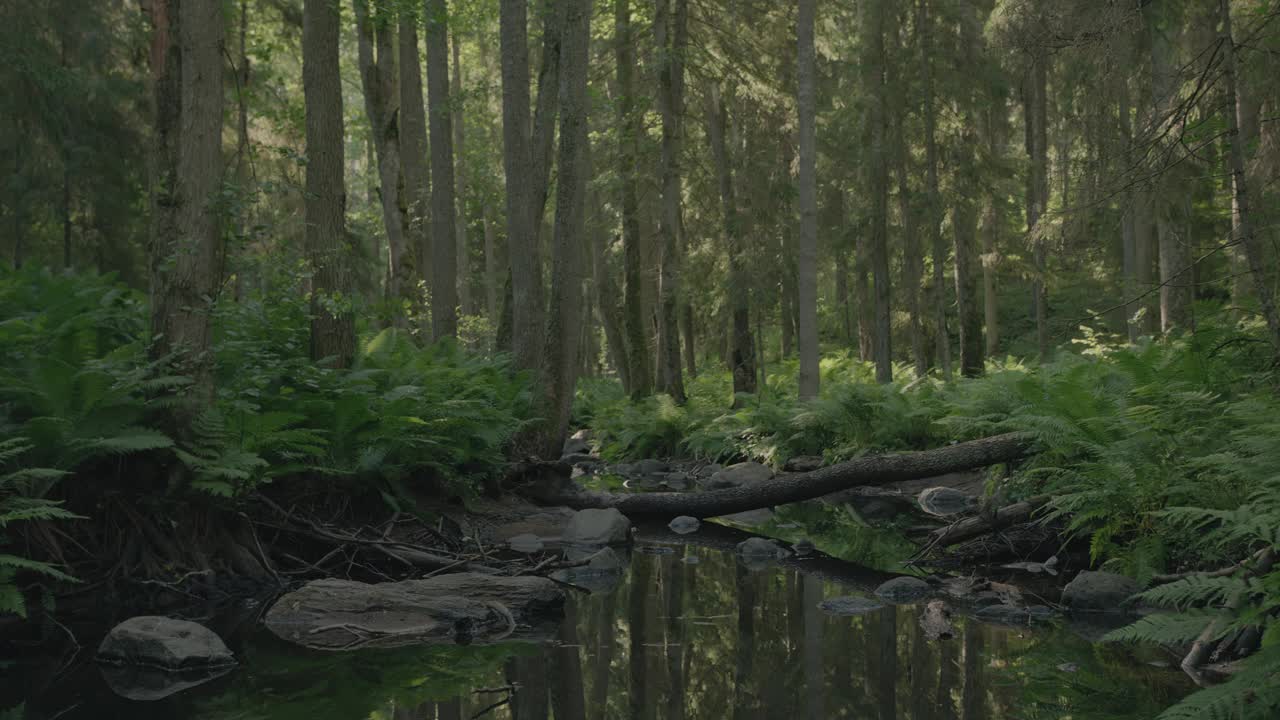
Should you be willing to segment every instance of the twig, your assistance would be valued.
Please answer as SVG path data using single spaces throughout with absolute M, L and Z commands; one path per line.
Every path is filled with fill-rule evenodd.
M 508 697 L 498 701 L 488 706 L 477 713 L 471 716 L 471 720 L 476 720 L 494 711 L 499 708 L 509 704 L 511 702 L 511 698 L 509 695 Z

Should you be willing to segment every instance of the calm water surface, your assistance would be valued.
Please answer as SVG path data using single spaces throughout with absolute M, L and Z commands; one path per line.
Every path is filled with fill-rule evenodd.
M 0 684 L 0 720 L 107 718 L 356 720 L 362 718 L 417 720 L 466 718 L 674 720 L 844 718 L 934 720 L 1065 718 L 1091 720 L 1152 717 L 1190 690 L 1183 676 L 1156 658 L 1084 639 L 1092 631 L 1062 624 L 1032 629 L 988 625 L 956 617 L 957 636 L 952 640 L 928 641 L 918 622 L 922 607 L 901 604 L 856 617 L 830 617 L 817 607 L 824 598 L 868 594 L 883 575 L 830 560 L 798 561 L 756 569 L 745 568 L 726 548 L 734 538 L 695 546 L 659 532 L 643 539 L 632 554 L 631 568 L 611 591 L 573 595 L 559 635 L 546 643 L 480 647 L 430 647 L 334 654 L 303 651 L 275 639 L 251 621 L 214 626 L 229 638 L 243 665 L 230 675 L 164 699 L 145 703 L 120 698 L 91 662 L 74 662 L 57 674 L 66 661 L 11 658 Z

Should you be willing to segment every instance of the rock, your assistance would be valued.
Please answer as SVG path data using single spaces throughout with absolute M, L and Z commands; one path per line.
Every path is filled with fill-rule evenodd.
M 587 439 L 579 437 L 575 435 L 567 439 L 564 444 L 562 450 L 562 458 L 573 455 L 589 455 L 591 450 L 590 444 Z
M 585 565 L 556 571 L 550 576 L 559 581 L 583 588 L 593 593 L 608 593 L 620 584 L 623 572 L 627 564 L 621 555 L 613 548 L 605 547 L 590 555 Z
M 883 609 L 885 605 L 877 601 L 866 598 L 854 596 L 845 596 L 827 599 L 819 603 L 818 607 L 828 614 L 840 616 L 852 616 L 870 613 Z
M 98 668 L 108 687 L 117 695 L 130 700 L 148 702 L 160 700 L 219 678 L 232 671 L 234 666 L 215 667 L 180 670 L 167 670 L 135 665 L 103 665 Z
M 1123 612 L 1127 607 L 1131 597 L 1141 590 L 1135 581 L 1125 576 L 1107 572 L 1082 571 L 1064 588 L 1061 601 L 1063 605 L 1072 610 L 1107 612 Z
M 756 484 L 770 480 L 774 474 L 771 469 L 757 462 L 745 462 L 729 466 L 711 475 L 702 485 L 706 489 L 718 489 L 733 488 Z
M 683 491 L 688 490 L 692 483 L 692 480 L 689 474 L 684 472 L 672 472 L 667 474 L 660 484 L 672 491 Z
M 875 590 L 875 594 L 882 599 L 895 604 L 913 602 L 930 594 L 933 590 L 928 583 L 918 578 L 907 576 L 892 579 L 882 584 Z
M 594 468 L 603 462 L 601 459 L 593 455 L 582 453 L 573 453 L 562 456 L 561 461 L 577 467 L 588 468 Z
M 974 508 L 979 504 L 976 497 L 948 487 L 929 487 L 919 493 L 918 500 L 919 506 L 927 513 L 937 516 L 946 516 L 958 514 Z
M 545 547 L 545 544 L 541 538 L 535 535 L 526 533 L 512 537 L 507 541 L 510 549 L 518 553 L 530 554 L 542 551 Z
M 802 539 L 793 544 L 792 549 L 797 556 L 806 556 L 812 553 L 815 548 L 813 543 L 807 539 Z
M 537 627 L 558 621 L 563 615 L 564 592 L 549 579 L 532 576 L 507 577 L 473 573 L 459 573 L 418 580 L 373 584 L 333 579 L 313 581 L 279 599 L 266 615 L 265 626 L 280 638 L 310 648 L 325 650 L 345 650 L 368 647 L 386 648 L 429 643 L 488 643 L 538 635 Z
M 736 547 L 736 552 L 742 555 L 761 555 L 777 557 L 778 558 L 783 557 L 787 554 L 785 550 L 779 546 L 775 540 L 758 537 L 752 537 L 740 543 Z
M 635 464 L 634 469 L 634 474 L 641 476 L 655 475 L 668 472 L 670 468 L 669 462 L 653 459 L 644 459 Z
M 689 534 L 697 531 L 700 527 L 701 523 L 698 519 L 688 516 L 678 516 L 668 523 L 668 527 L 674 532 L 681 535 Z
M 178 670 L 202 668 L 224 668 L 236 664 L 235 657 L 217 634 L 197 623 L 158 616 L 138 616 L 127 620 L 114 627 L 103 640 L 98 649 L 97 658 L 101 662 L 118 665 L 135 665 L 168 670 Z
M 803 455 L 789 458 L 784 466 L 784 470 L 797 473 L 810 472 L 820 469 L 824 464 L 824 458 L 821 456 L 814 456 Z
M 703 480 L 710 477 L 723 469 L 723 466 L 717 463 L 712 463 L 701 467 L 694 471 L 693 476 L 699 480 Z
M 928 603 L 919 620 L 919 624 L 927 639 L 931 640 L 948 639 L 956 636 L 955 628 L 951 621 L 951 610 L 944 600 L 933 600 Z
M 1054 614 L 1051 609 L 1043 605 L 1019 606 L 1001 604 L 982 607 L 975 613 L 975 617 L 981 621 L 995 624 L 1014 625 L 1027 625 L 1048 620 Z
M 586 545 L 601 545 L 624 544 L 630 541 L 631 521 L 615 508 L 591 509 L 580 510 L 573 515 L 565 529 L 562 541 L 567 544 Z
M 736 545 L 736 551 L 743 565 L 752 570 L 761 570 L 789 554 L 787 550 L 778 545 L 776 541 L 764 538 L 752 537 Z

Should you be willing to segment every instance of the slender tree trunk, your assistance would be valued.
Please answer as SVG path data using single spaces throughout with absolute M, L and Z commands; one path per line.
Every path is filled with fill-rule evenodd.
M 352 291 L 351 254 L 345 226 L 344 138 L 342 92 L 339 62 L 340 18 L 338 7 L 328 0 L 304 0 L 303 55 L 303 78 L 306 112 L 306 144 L 308 160 L 305 171 L 305 246 L 313 268 L 311 295 L 311 355 L 313 359 L 331 358 L 337 367 L 348 367 L 355 356 L 354 315 L 349 305 Z
M 458 295 L 461 311 L 465 314 L 474 314 L 476 310 L 472 304 L 470 262 L 467 235 L 467 208 L 468 176 L 467 172 L 463 99 L 463 74 L 461 62 L 461 42 L 458 31 L 454 29 L 452 38 L 453 64 L 453 92 L 452 113 L 457 192 L 457 215 L 455 220 Z
M 683 111 L 684 65 L 687 42 L 688 0 L 658 0 L 653 30 L 659 50 L 658 102 L 662 123 L 661 164 L 662 207 L 658 231 L 662 241 L 659 272 L 659 347 L 660 389 L 670 395 L 679 404 L 685 404 L 686 400 L 680 363 L 680 343 L 677 314 L 680 294 L 678 285 L 680 260 L 678 238 L 681 210 L 681 171 L 680 164 L 681 118 Z
M 1046 52 L 1038 52 L 1031 60 L 1024 97 L 1024 114 L 1026 129 L 1026 145 L 1031 167 L 1028 181 L 1027 216 L 1028 243 L 1031 247 L 1035 270 L 1032 286 L 1033 310 L 1036 322 L 1038 354 L 1041 362 L 1047 362 L 1050 354 L 1047 315 L 1047 256 L 1045 230 L 1040 225 L 1047 207 L 1049 191 L 1047 133 L 1047 66 L 1049 61 Z
M 884 39 L 886 19 L 885 3 L 878 1 L 868 5 L 864 3 L 864 70 L 867 89 L 871 96 L 868 117 L 870 140 L 868 171 L 868 188 L 871 204 L 870 254 L 874 289 L 874 314 L 875 330 L 873 346 L 877 382 L 888 383 L 892 381 L 892 356 L 891 297 L 888 244 L 888 214 L 889 172 L 886 136 L 888 94 L 885 79 L 886 56 Z
M 740 407 L 739 394 L 752 394 L 756 392 L 756 366 L 754 344 L 750 326 L 748 281 L 745 264 L 745 250 L 739 227 L 739 215 L 726 139 L 728 107 L 717 83 L 708 87 L 708 134 L 720 198 L 722 228 L 729 268 L 727 285 L 732 327 L 730 335 L 730 368 L 733 379 L 733 408 Z
M 797 39 L 797 93 L 799 149 L 799 228 L 797 262 L 798 343 L 800 360 L 799 379 L 799 396 L 802 400 L 818 396 L 820 382 L 817 313 L 816 123 L 815 85 L 816 81 L 815 24 L 816 0 L 798 0 Z M 880 380 L 882 373 L 878 364 L 877 376 Z M 882 348 L 887 355 L 888 344 Z M 887 277 L 883 286 L 887 292 Z
M 974 114 L 975 96 L 961 96 L 963 132 L 957 149 L 953 185 L 957 190 L 952 211 L 952 229 L 954 240 L 956 294 L 958 307 L 960 343 L 960 373 L 967 378 L 982 375 L 984 367 L 981 309 L 978 290 L 979 258 L 976 239 L 976 193 L 981 184 L 975 157 L 975 149 L 979 142 L 976 128 L 980 121 Z M 961 14 L 961 38 L 966 66 L 977 68 L 982 66 L 978 55 L 982 50 L 981 30 L 975 7 L 966 3 Z
M 843 248 L 839 248 L 835 255 L 835 300 L 841 328 L 841 340 L 847 345 L 852 346 L 854 339 L 854 330 L 853 309 L 850 304 L 849 269 L 849 253 Z
M 1232 20 L 1229 0 L 1220 0 L 1223 46 L 1225 50 L 1225 70 L 1227 110 L 1230 144 L 1230 159 L 1233 182 L 1233 242 L 1241 244 L 1254 282 L 1254 291 L 1267 326 L 1274 352 L 1280 359 L 1280 323 L 1268 275 L 1263 242 L 1257 237 L 1252 223 L 1249 184 L 1246 172 L 1246 137 L 1242 132 L 1241 117 L 1247 114 L 1244 108 L 1248 105 L 1242 98 L 1239 87 L 1240 66 L 1232 30 Z
M 152 71 L 154 80 L 155 138 L 152 160 L 151 310 L 152 356 L 158 358 L 174 357 L 178 371 L 192 378 L 193 386 L 176 418 L 184 425 L 213 400 L 213 368 L 210 357 L 212 311 L 221 285 L 223 257 L 220 214 L 216 204 L 223 180 L 222 136 L 224 23 L 221 4 L 215 0 L 155 0 L 152 4 Z M 21 265 L 20 253 L 15 259 L 15 266 Z
M 530 121 L 530 100 L 527 35 L 527 0 L 502 0 L 500 9 L 501 56 L 503 95 L 503 126 L 508 248 L 511 300 L 504 305 L 511 312 L 510 337 L 516 368 L 535 370 L 539 368 L 544 317 L 540 251 L 538 247 L 536 230 L 531 217 L 534 189 L 529 179 L 533 172 L 531 138 L 528 130 Z M 499 347 L 503 346 L 501 340 L 504 333 L 499 332 Z
M 1176 167 L 1161 174 L 1151 198 L 1158 246 L 1160 290 L 1159 304 L 1161 333 L 1171 333 L 1175 328 L 1188 329 L 1192 328 L 1191 307 L 1193 275 L 1189 270 L 1188 238 L 1180 236 L 1175 221 L 1173 196 L 1181 190 L 1181 176 Z M 1156 4 L 1144 8 L 1144 14 L 1150 39 L 1150 61 L 1152 85 L 1153 121 L 1159 125 L 1177 121 L 1171 117 L 1178 85 L 1177 72 L 1174 66 L 1174 47 L 1168 34 L 1176 29 L 1164 27 L 1168 10 Z
M 992 185 L 984 195 L 984 206 L 980 230 L 981 242 L 981 252 L 980 261 L 982 274 L 983 316 L 985 332 L 985 355 L 989 357 L 996 355 L 999 350 L 999 310 L 996 279 L 1000 260 L 1000 229 L 1002 224 L 1001 197 L 999 189 Z M 988 156 L 992 158 L 1002 157 L 1006 134 L 1007 107 L 1002 98 L 988 96 L 987 101 L 991 105 L 985 109 L 985 124 Z
M 857 319 L 859 358 L 865 362 L 873 361 L 875 344 L 874 311 L 869 269 L 870 265 L 870 244 L 866 232 L 858 232 L 855 241 L 854 291 Z
M 929 10 L 931 0 L 919 0 L 917 7 L 917 30 L 920 42 L 923 83 L 923 110 L 925 131 L 926 163 L 927 226 L 931 242 L 933 266 L 932 271 L 935 300 L 935 348 L 944 379 L 951 379 L 950 341 L 947 320 L 947 294 L 945 278 L 947 251 L 941 232 L 942 201 L 939 189 L 938 168 L 939 163 L 936 136 L 936 116 L 933 80 L 932 31 Z
M 379 183 L 378 191 L 387 238 L 388 261 L 386 294 L 389 299 L 400 299 L 410 283 L 406 273 L 411 264 L 405 239 L 406 218 L 401 196 L 401 156 L 399 132 L 399 85 L 396 69 L 394 15 L 384 7 L 369 8 L 369 0 L 354 0 L 357 29 L 359 64 L 366 111 L 377 159 Z M 403 323 L 403 318 L 397 318 L 396 323 Z
M 905 127 L 909 121 L 908 98 L 902 97 L 895 103 L 896 115 L 893 126 L 894 163 L 898 189 L 898 204 L 903 251 L 902 285 L 909 316 L 909 327 L 912 357 L 917 377 L 924 377 L 928 370 L 928 359 L 925 352 L 925 342 L 920 301 L 920 286 L 923 273 L 923 255 L 912 206 L 909 178 L 909 149 L 905 137 Z M 888 82 L 891 87 L 899 87 L 903 80 L 900 76 L 905 69 L 905 64 L 896 59 L 887 64 L 887 71 L 893 73 Z M 894 40 L 894 56 L 901 56 L 900 35 L 895 27 L 890 29 L 890 35 Z
M 486 200 L 486 205 L 483 210 L 482 219 L 485 265 L 485 286 L 486 316 L 496 327 L 499 310 L 498 289 L 499 264 L 497 256 L 497 244 L 495 228 L 490 216 L 491 213 Z
M 652 377 L 644 322 L 642 292 L 642 255 L 637 184 L 637 167 L 641 119 L 637 112 L 634 79 L 634 51 L 631 26 L 630 0 L 615 0 L 615 47 L 618 90 L 619 138 L 618 158 L 620 178 L 624 276 L 623 320 L 631 378 L 631 396 L 638 399 L 650 394 Z
M 587 229 L 591 239 L 590 249 L 591 253 L 593 284 L 611 364 L 616 369 L 625 392 L 630 392 L 635 382 L 629 362 L 629 355 L 622 325 L 621 312 L 618 302 L 618 289 L 613 276 L 609 269 L 606 254 L 608 238 L 607 229 L 599 215 L 604 204 L 597 191 L 591 190 L 588 207 L 595 213 Z
M 429 134 L 431 162 L 432 251 L 432 333 L 435 340 L 445 337 L 457 337 L 457 276 L 458 260 L 455 243 L 450 241 L 455 235 L 455 191 L 454 158 L 451 124 L 447 0 L 425 0 Z
M 421 62 L 418 43 L 418 13 L 407 7 L 400 10 L 399 51 L 400 136 L 403 154 L 404 197 L 407 209 L 406 256 L 412 259 L 414 267 L 404 269 L 401 282 L 409 282 L 410 286 L 401 288 L 402 292 L 415 306 L 422 300 L 416 288 L 411 285 L 419 279 L 426 279 L 431 257 L 429 226 L 430 222 L 429 175 L 427 160 L 427 123 L 425 110 Z
M 581 244 L 585 229 L 587 117 L 587 69 L 589 54 L 591 0 L 564 0 L 566 13 L 561 51 L 559 101 L 561 119 L 551 281 L 551 304 L 548 312 L 541 389 L 544 395 L 543 415 L 547 423 L 539 447 L 542 457 L 558 457 L 567 433 L 578 368 L 578 344 L 582 322 L 582 287 Z

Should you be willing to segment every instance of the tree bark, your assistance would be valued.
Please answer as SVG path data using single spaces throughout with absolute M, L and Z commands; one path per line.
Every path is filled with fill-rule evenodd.
M 864 83 L 870 96 L 868 116 L 869 148 L 867 188 L 871 204 L 870 231 L 870 254 L 874 295 L 874 332 L 873 347 L 877 382 L 888 383 L 892 381 L 892 357 L 891 296 L 888 245 L 888 204 L 889 180 L 886 109 L 888 98 L 885 76 L 886 55 L 884 38 L 886 9 L 883 0 L 863 4 Z
M 339 62 L 340 16 L 338 7 L 330 0 L 305 0 L 303 11 L 303 76 L 306 116 L 305 222 L 304 241 L 313 269 L 311 293 L 311 357 L 316 360 L 331 357 L 336 367 L 348 367 L 355 356 L 354 314 L 350 305 L 352 292 L 351 253 L 345 226 L 345 206 L 343 104 Z
M 917 31 L 920 40 L 923 83 L 923 106 L 926 152 L 927 227 L 931 243 L 933 267 L 932 272 L 935 297 L 935 350 L 944 379 L 951 379 L 951 366 L 950 343 L 947 320 L 947 285 L 945 281 L 945 272 L 947 249 L 941 233 L 942 203 L 939 187 L 938 170 L 939 163 L 936 136 L 936 116 L 933 79 L 932 34 L 929 4 L 934 0 L 919 0 L 917 7 Z
M 615 47 L 618 90 L 619 139 L 618 158 L 620 180 L 624 275 L 623 321 L 631 379 L 630 394 L 634 400 L 650 395 L 653 372 L 649 361 L 647 335 L 644 326 L 642 290 L 642 255 L 637 184 L 637 164 L 642 121 L 637 112 L 634 82 L 634 54 L 629 0 L 615 0 Z
M 456 231 L 454 155 L 451 125 L 447 0 L 425 0 L 429 134 L 431 162 L 431 201 L 433 252 L 431 298 L 433 340 L 457 336 L 457 273 L 458 259 L 454 240 Z
M 815 77 L 816 73 L 815 30 L 816 0 L 799 0 L 797 26 L 797 92 L 799 151 L 798 195 L 799 209 L 799 228 L 797 261 L 798 347 L 800 359 L 799 378 L 799 397 L 803 400 L 817 397 L 820 385 L 817 316 L 816 133 Z M 878 362 L 877 378 L 882 378 Z M 887 291 L 887 278 L 883 285 Z
M 909 178 L 909 149 L 905 136 L 905 128 L 909 121 L 908 98 L 904 95 L 895 102 L 896 117 L 892 127 L 895 171 L 897 182 L 899 218 L 903 250 L 902 284 L 909 316 L 909 328 L 912 357 L 917 377 L 924 377 L 928 370 L 928 359 L 926 355 L 920 299 L 920 286 L 923 273 L 923 257 L 912 205 Z M 896 60 L 887 63 L 888 85 L 897 89 L 903 82 L 904 63 Z M 895 56 L 900 56 L 902 50 L 900 36 L 895 27 L 890 29 Z
M 1027 226 L 1035 269 L 1032 286 L 1033 304 L 1036 326 L 1038 355 L 1041 362 L 1047 362 L 1050 354 L 1047 301 L 1047 255 L 1045 229 L 1041 227 L 1049 200 L 1047 129 L 1047 68 L 1049 61 L 1047 53 L 1041 50 L 1033 56 L 1029 70 L 1024 111 L 1026 127 L 1027 150 L 1031 166 L 1029 180 L 1027 206 Z
M 680 258 L 678 240 L 681 209 L 681 187 L 680 148 L 684 90 L 684 67 L 687 44 L 688 0 L 658 0 L 653 29 L 658 47 L 658 103 L 662 121 L 661 168 L 662 201 L 659 226 L 661 245 L 659 273 L 659 389 L 668 394 L 679 404 L 685 404 L 686 400 L 680 363 L 680 341 L 678 329 L 679 279 Z
M 975 194 L 981 183 L 976 166 L 975 149 L 979 141 L 975 128 L 979 121 L 973 109 L 976 98 L 971 95 L 961 98 L 963 132 L 956 151 L 955 176 L 955 202 L 952 209 L 952 230 L 954 239 L 956 296 L 958 305 L 960 344 L 960 373 L 967 378 L 982 375 L 984 365 L 982 331 L 982 313 L 977 286 L 979 261 L 975 235 L 977 219 Z M 966 4 L 962 12 L 962 29 L 961 34 L 966 64 L 978 69 L 981 65 L 978 55 L 981 49 L 981 34 L 975 7 Z
M 1192 329 L 1192 296 L 1193 276 L 1190 270 L 1189 238 L 1181 237 L 1175 224 L 1173 196 L 1181 189 L 1181 174 L 1176 167 L 1162 173 L 1151 196 L 1159 254 L 1158 264 L 1160 284 L 1159 303 L 1161 333 L 1169 333 L 1176 329 Z M 1175 121 L 1170 117 L 1179 85 L 1174 64 L 1174 49 L 1168 34 L 1171 28 L 1164 27 L 1170 11 L 1158 4 L 1145 7 L 1144 14 L 1150 39 L 1150 59 L 1154 121 L 1158 124 Z
M 969 518 L 932 532 L 930 546 L 944 547 L 957 544 L 1004 528 L 1030 520 L 1032 516 L 1051 499 L 1047 496 L 1035 496 L 1027 500 L 1006 506 L 998 510 L 993 517 L 979 516 Z
M 426 278 L 431 256 L 429 228 L 429 173 L 427 161 L 427 132 L 420 52 L 419 54 L 417 13 L 403 7 L 400 14 L 399 49 L 400 136 L 403 154 L 404 193 L 407 209 L 406 254 L 413 259 L 414 267 L 403 272 L 403 282 L 409 282 L 412 286 L 401 289 L 404 296 L 410 297 L 416 305 L 421 299 L 413 283 L 420 278 Z
M 763 484 L 694 493 L 659 493 L 623 494 L 582 492 L 563 476 L 566 467 L 555 464 L 516 469 L 516 476 L 522 473 L 542 482 L 527 483 L 525 491 L 539 501 L 579 508 L 615 508 L 627 515 L 714 517 L 812 499 L 855 486 L 881 485 L 906 480 L 934 477 L 1020 459 L 1032 453 L 1032 444 L 1023 433 L 1011 433 L 960 443 L 932 450 L 864 457 L 811 472 L 775 479 Z
M 224 24 L 221 4 L 213 0 L 154 0 L 151 10 L 155 139 L 152 156 L 152 186 L 150 196 L 152 214 L 150 259 L 152 358 L 173 358 L 177 371 L 192 378 L 192 391 L 175 415 L 183 425 L 214 400 L 213 367 L 210 356 L 212 312 L 221 284 L 224 253 L 217 199 L 223 179 L 222 137 Z M 21 266 L 21 237 L 15 244 L 15 268 Z
M 471 294 L 471 279 L 467 233 L 467 209 L 468 175 L 466 169 L 466 158 L 463 98 L 463 74 L 461 62 L 461 41 L 455 28 L 452 34 L 453 80 L 452 125 L 455 156 L 455 166 L 457 193 L 455 230 L 456 236 L 457 282 L 459 307 L 463 314 L 475 314 Z
M 730 368 L 733 380 L 733 408 L 740 407 L 739 394 L 754 394 L 757 388 L 754 344 L 750 325 L 748 280 L 745 265 L 745 247 L 740 233 L 738 209 L 726 139 L 728 123 L 728 108 L 718 84 L 711 84 L 708 89 L 708 134 L 720 198 L 722 229 L 728 262 L 728 277 L 727 281 L 732 328 L 730 335 Z
M 371 10 L 368 0 L 354 0 L 357 29 L 359 66 L 366 111 L 377 159 L 379 183 L 378 192 L 387 239 L 388 259 L 386 297 L 396 302 L 403 297 L 403 291 L 411 284 L 406 271 L 410 266 L 405 239 L 406 218 L 401 196 L 402 168 L 399 128 L 399 88 L 394 50 L 396 44 L 392 13 L 386 7 L 376 6 Z
M 1242 246 L 1253 279 L 1254 291 L 1267 326 L 1274 353 L 1280 359 L 1280 323 L 1269 278 L 1263 242 L 1256 234 L 1251 217 L 1251 199 L 1246 171 L 1246 143 L 1248 139 L 1241 130 L 1246 105 L 1238 88 L 1240 69 L 1236 46 L 1232 33 L 1232 24 L 1229 0 L 1220 0 L 1223 46 L 1226 52 L 1225 69 L 1227 115 L 1230 143 L 1230 160 L 1233 184 L 1233 242 Z
M 497 245 L 494 223 L 491 219 L 487 199 L 486 205 L 482 212 L 485 266 L 485 288 L 486 316 L 496 328 L 499 312 L 498 289 L 499 264 L 497 256 Z
M 542 415 L 546 420 L 538 447 L 541 457 L 558 458 L 567 433 L 579 365 L 578 356 L 582 319 L 581 308 L 582 288 L 581 243 L 585 228 L 587 117 L 587 67 L 589 55 L 591 0 L 563 0 L 566 13 L 561 51 L 559 101 L 561 119 L 551 281 L 551 301 L 548 313 L 540 390 L 544 398 Z

